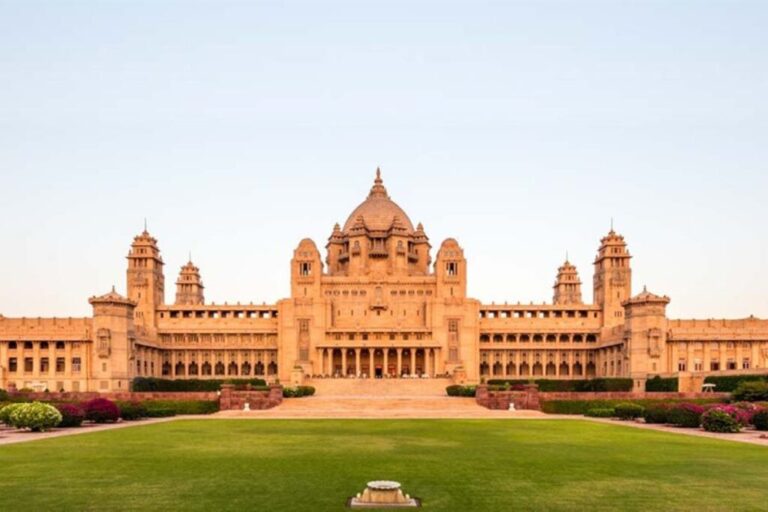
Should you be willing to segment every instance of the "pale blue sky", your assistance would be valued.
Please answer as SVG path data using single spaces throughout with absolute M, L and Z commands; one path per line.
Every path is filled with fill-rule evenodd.
M 487 302 L 550 301 L 555 272 L 568 249 L 591 299 L 592 259 L 613 215 L 633 254 L 634 287 L 671 295 L 671 317 L 767 317 L 768 205 L 768 1 L 555 2 L 423 1 L 273 2 L 45 2 L 0 0 L 0 238 L 0 313 L 9 316 L 89 315 L 87 296 L 125 287 L 125 254 L 145 215 L 166 259 L 167 300 L 173 300 L 175 278 L 190 249 L 202 272 L 208 301 L 273 301 L 289 293 L 289 258 L 300 239 L 309 236 L 323 247 L 334 223 L 343 221 L 368 192 L 376 166 L 381 165 L 389 192 L 417 223 L 422 220 L 435 248 L 447 236 L 459 239 L 469 260 L 470 295 Z

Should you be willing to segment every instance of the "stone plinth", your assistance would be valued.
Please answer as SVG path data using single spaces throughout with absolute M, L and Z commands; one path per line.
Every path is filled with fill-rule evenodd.
M 369 509 L 416 508 L 420 507 L 420 501 L 409 496 L 403 493 L 400 483 L 391 481 L 374 481 L 368 483 L 366 489 L 360 494 L 350 499 L 348 503 L 349 507 L 355 509 Z

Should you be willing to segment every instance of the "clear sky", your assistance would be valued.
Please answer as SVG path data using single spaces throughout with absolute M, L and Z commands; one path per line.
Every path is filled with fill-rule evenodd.
M 584 281 L 585 299 L 591 300 L 592 260 L 613 216 L 633 255 L 634 289 L 671 295 L 670 317 L 768 317 L 768 164 L 768 1 L 642 1 L 327 1 L 289 2 L 0 1 L 0 313 L 9 316 L 89 315 L 87 297 L 108 291 L 113 284 L 125 293 L 125 255 L 145 216 L 166 260 L 166 300 L 173 300 L 175 279 L 190 250 L 201 269 L 209 302 L 271 302 L 288 295 L 291 252 L 302 238 L 311 237 L 323 248 L 335 222 L 342 223 L 368 191 L 378 164 L 390 193 L 416 223 L 422 220 L 435 248 L 447 237 L 457 237 L 469 259 L 469 293 L 485 302 L 550 302 L 556 270 L 568 250 Z

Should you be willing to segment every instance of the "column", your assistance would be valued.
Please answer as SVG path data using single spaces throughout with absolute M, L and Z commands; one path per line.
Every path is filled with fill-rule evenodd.
M 402 374 L 402 348 L 398 348 L 397 351 L 397 377 L 399 378 Z
M 738 369 L 742 369 L 743 361 L 742 341 L 738 341 L 736 342 L 735 343 L 735 350 L 736 368 Z
M 410 372 L 411 376 L 412 376 L 416 374 L 416 349 L 412 349 L 410 350 L 411 360 Z
M 372 378 L 375 377 L 375 349 L 369 348 L 369 363 L 368 378 Z
M 706 341 L 703 344 L 703 371 L 710 371 L 711 355 L 710 342 Z
M 361 375 L 361 349 L 356 347 L 355 352 L 355 375 L 359 378 Z
M 751 347 L 751 351 L 750 368 L 753 369 L 761 367 L 758 360 L 758 342 L 754 340 L 750 342 Z
M 341 349 L 342 361 L 342 376 L 345 377 L 347 376 L 347 351 L 346 347 Z
M 385 376 L 389 376 L 388 360 L 389 348 L 385 348 L 383 352 L 383 373 Z
M 685 348 L 686 350 L 686 369 L 689 373 L 695 371 L 694 358 L 695 354 L 693 348 L 693 342 L 688 341 Z

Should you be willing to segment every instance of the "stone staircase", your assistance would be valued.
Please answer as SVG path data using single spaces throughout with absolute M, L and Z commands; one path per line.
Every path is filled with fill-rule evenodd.
M 450 379 L 439 379 L 312 379 L 305 384 L 316 388 L 316 397 L 327 398 L 352 398 L 375 399 L 383 398 L 400 399 L 447 397 L 445 388 L 453 383 Z

